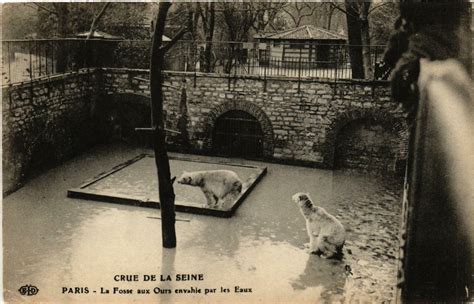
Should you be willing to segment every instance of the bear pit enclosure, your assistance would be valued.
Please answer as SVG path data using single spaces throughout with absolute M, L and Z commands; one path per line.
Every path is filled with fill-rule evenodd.
M 177 212 L 178 248 L 164 251 L 161 245 L 160 210 L 126 205 L 101 203 L 65 197 L 65 192 L 85 180 L 148 151 L 128 147 L 107 145 L 98 147 L 38 176 L 4 199 L 4 259 L 18 268 L 8 268 L 4 275 L 7 300 L 15 299 L 18 287 L 23 281 L 36 282 L 47 279 L 48 284 L 41 285 L 38 301 L 47 300 L 64 286 L 99 286 L 112 281 L 113 275 L 134 273 L 145 274 L 204 273 L 205 279 L 192 285 L 201 288 L 217 287 L 211 282 L 217 282 L 226 288 L 251 287 L 254 292 L 241 295 L 243 300 L 257 302 L 263 298 L 273 301 L 301 302 L 340 302 L 364 299 L 370 302 L 393 302 L 395 297 L 398 241 L 397 237 L 400 220 L 402 187 L 399 181 L 343 171 L 332 171 L 252 161 L 245 162 L 256 167 L 266 166 L 268 172 L 231 219 Z M 308 241 L 304 220 L 290 196 L 299 191 L 309 192 L 316 203 L 338 218 L 347 230 L 347 238 L 342 261 L 322 259 L 305 251 L 302 245 Z M 170 302 L 186 301 L 188 295 L 132 295 L 103 296 L 103 301 L 165 301 L 165 297 L 171 296 Z M 168 286 L 149 282 L 139 282 L 135 285 L 131 283 L 116 286 L 175 288 L 188 288 L 192 283 L 174 282 Z M 226 301 L 226 295 L 195 295 L 195 300 L 218 304 Z M 203 162 L 228 161 L 224 158 L 194 156 Z M 62 302 L 73 301 L 74 295 L 61 294 L 58 300 Z M 90 301 L 98 294 L 81 295 L 83 301 Z M 39 254 L 31 256 L 31 248 L 38 250 Z M 145 176 L 144 171 L 136 170 L 137 175 Z M 138 181 L 135 187 L 144 187 Z M 106 186 L 97 182 L 96 187 Z M 193 163 L 197 168 L 201 163 Z

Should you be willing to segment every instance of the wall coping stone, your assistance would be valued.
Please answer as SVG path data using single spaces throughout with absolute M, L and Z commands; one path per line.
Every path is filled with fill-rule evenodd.
M 195 72 L 173 71 L 165 70 L 164 73 L 169 76 L 190 76 L 216 78 L 232 79 L 265 80 L 269 81 L 270 80 L 299 82 L 314 82 L 332 84 L 347 84 L 374 85 L 386 87 L 390 86 L 390 82 L 385 80 L 381 80 L 351 79 L 339 79 L 337 80 L 329 78 L 313 77 L 302 77 L 299 79 L 294 77 L 284 76 L 267 76 L 265 77 L 261 75 L 238 75 L 219 73 L 211 73 Z M 121 73 L 136 72 L 149 73 L 149 69 L 118 68 L 101 68 L 102 71 L 121 72 Z
M 252 80 L 271 81 L 286 81 L 306 83 L 316 82 L 324 84 L 342 84 L 353 85 L 355 84 L 387 87 L 390 85 L 390 81 L 376 80 L 354 79 L 335 79 L 315 77 L 303 77 L 299 79 L 294 77 L 282 76 L 266 76 L 266 77 L 259 75 L 237 75 L 218 73 L 186 72 L 182 71 L 163 71 L 168 76 L 190 76 L 215 78 Z M 85 68 L 80 70 L 54 75 L 48 75 L 25 81 L 12 84 L 3 85 L 2 90 L 23 86 L 34 85 L 50 81 L 54 81 L 63 79 L 77 75 L 90 74 L 97 71 L 127 73 L 132 72 L 145 73 L 149 73 L 149 69 L 119 68 Z
M 29 87 L 33 85 L 43 84 L 47 82 L 62 80 L 74 76 L 92 74 L 99 70 L 96 68 L 85 68 L 80 70 L 65 73 L 52 75 L 48 75 L 25 81 L 11 84 L 7 84 L 2 86 L 2 91 L 7 91 L 19 87 Z

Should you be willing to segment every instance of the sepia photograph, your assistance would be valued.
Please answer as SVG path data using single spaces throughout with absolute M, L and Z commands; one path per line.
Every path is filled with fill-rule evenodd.
M 2 113 L 2 302 L 12 303 L 474 303 L 474 101 L 472 93 L 473 57 L 473 4 L 467 0 L 439 1 L 408 0 L 262 1 L 136 1 L 0 2 Z

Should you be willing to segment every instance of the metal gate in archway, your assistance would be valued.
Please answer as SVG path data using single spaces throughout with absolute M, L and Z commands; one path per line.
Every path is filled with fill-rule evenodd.
M 255 117 L 244 111 L 238 110 L 231 110 L 218 117 L 214 125 L 212 146 L 214 153 L 221 155 L 238 157 L 255 158 L 263 156 L 263 133 L 262 128 L 259 122 Z

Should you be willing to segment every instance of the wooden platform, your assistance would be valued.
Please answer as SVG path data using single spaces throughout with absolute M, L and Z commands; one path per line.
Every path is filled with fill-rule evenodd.
M 118 165 L 110 170 L 88 180 L 78 187 L 68 190 L 67 196 L 73 198 L 151 208 L 160 208 L 156 169 L 154 165 L 154 156 L 147 154 L 141 154 L 136 157 Z M 247 181 L 248 185 L 232 204 L 228 204 L 223 209 L 211 208 L 206 205 L 206 200 L 200 188 L 174 183 L 176 197 L 175 206 L 177 212 L 185 212 L 222 217 L 231 217 L 249 194 L 267 172 L 267 167 L 260 167 L 234 164 L 218 161 L 214 162 L 202 161 L 189 156 L 170 157 L 171 175 L 179 176 L 184 171 L 190 171 L 224 169 L 235 171 L 243 181 Z

